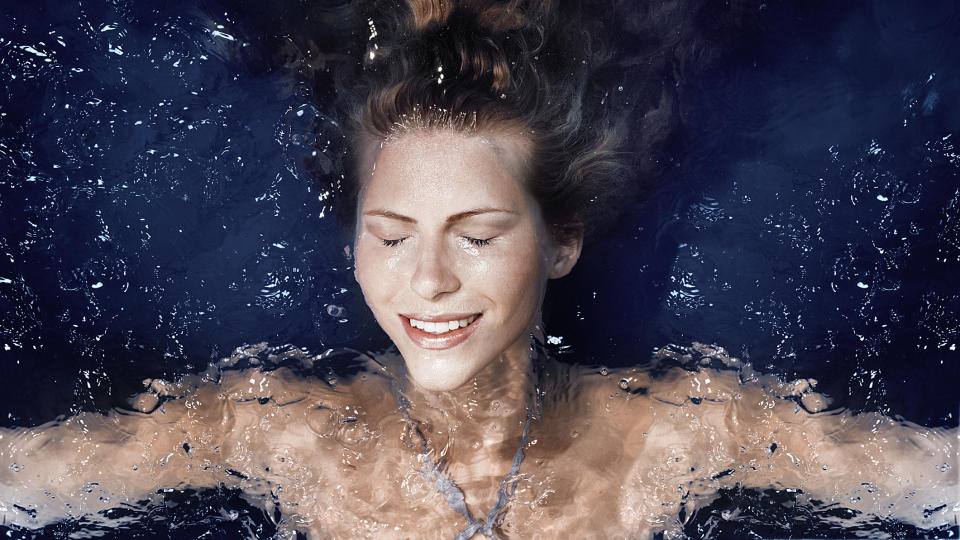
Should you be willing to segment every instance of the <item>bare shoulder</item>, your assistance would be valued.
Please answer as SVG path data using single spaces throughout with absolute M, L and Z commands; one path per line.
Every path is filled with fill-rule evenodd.
M 614 369 L 595 367 L 570 366 L 569 387 L 570 402 L 576 404 L 577 411 L 570 411 L 603 428 L 606 432 L 618 434 L 618 438 L 625 444 L 625 453 L 630 453 L 630 448 L 638 445 L 651 424 L 653 410 L 647 395 L 649 390 L 651 378 L 647 372 L 640 368 L 626 368 Z
M 92 518 L 109 507 L 151 498 L 159 488 L 199 488 L 223 485 L 241 488 L 251 500 L 266 503 L 275 499 L 271 494 L 284 493 L 278 502 L 290 513 L 308 512 L 335 499 L 334 490 L 353 474 L 370 474 L 370 467 L 360 467 L 360 456 L 377 454 L 361 450 L 380 441 L 377 418 L 387 409 L 382 395 L 390 389 L 383 376 L 361 372 L 356 377 L 336 384 L 284 368 L 269 370 L 259 368 L 214 370 L 169 381 L 148 379 L 146 390 L 132 399 L 132 410 L 117 410 L 107 414 L 85 413 L 33 428 L 0 431 L 0 515 L 6 522 L 33 528 L 69 516 Z
M 387 441 L 399 438 L 387 434 L 395 426 L 398 431 L 402 422 L 392 422 L 391 413 L 397 413 L 388 378 L 372 365 L 354 375 L 331 382 L 325 377 L 308 376 L 286 368 L 270 370 L 252 369 L 224 372 L 218 381 L 197 385 L 182 398 L 162 404 L 168 411 L 182 417 L 180 432 L 187 436 L 192 456 L 212 466 L 228 467 L 229 482 L 241 488 L 250 498 L 270 499 L 272 493 L 282 493 L 279 501 L 284 511 L 301 516 L 315 516 L 330 512 L 342 514 L 345 510 L 332 507 L 333 502 L 345 496 L 344 489 L 361 490 L 376 473 L 378 450 Z
M 754 390 L 750 385 L 744 386 L 736 372 L 703 368 L 692 371 L 676 367 L 652 371 L 645 367 L 613 368 L 578 368 L 571 377 L 572 387 L 586 407 L 585 413 L 605 423 L 628 442 L 624 452 L 637 456 L 648 455 L 653 447 L 669 447 L 679 449 L 695 444 L 694 439 L 687 436 L 698 432 L 705 417 L 721 416 L 740 399 Z
M 389 383 L 371 366 L 366 366 L 355 375 L 339 380 L 308 375 L 286 367 L 267 369 L 260 367 L 235 370 L 212 371 L 182 377 L 173 382 L 157 379 L 145 381 L 146 391 L 131 398 L 132 408 L 143 413 L 178 420 L 186 417 L 193 419 L 226 414 L 234 419 L 255 422 L 266 414 L 274 414 L 282 410 L 285 418 L 289 415 L 301 415 L 313 410 L 330 411 L 376 408 L 383 401 L 376 396 L 385 391 L 389 394 Z
M 268 369 L 253 368 L 187 376 L 172 382 L 156 380 L 148 382 L 148 390 L 134 399 L 134 406 L 152 421 L 138 427 L 138 431 L 164 425 L 166 445 L 188 455 L 182 456 L 212 469 L 225 468 L 244 489 L 264 479 L 274 483 L 290 483 L 306 476 L 333 479 L 341 477 L 344 446 L 361 445 L 378 438 L 374 428 L 386 412 L 384 394 L 390 395 L 389 382 L 374 369 L 365 369 L 353 376 L 334 381 L 301 373 L 289 368 Z

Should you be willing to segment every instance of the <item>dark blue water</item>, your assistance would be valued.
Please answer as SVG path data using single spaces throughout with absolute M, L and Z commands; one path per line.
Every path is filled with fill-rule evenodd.
M 320 68 L 305 83 L 299 58 L 307 48 L 335 55 L 344 31 L 335 5 L 194 2 L 175 5 L 119 1 L 8 3 L 0 14 L 0 340 L 0 415 L 5 425 L 31 425 L 73 412 L 122 406 L 145 378 L 197 371 L 243 344 L 264 342 L 321 351 L 330 347 L 378 348 L 387 344 L 362 302 L 345 249 L 350 236 L 334 217 L 346 146 L 331 111 L 332 73 Z M 655 348 L 711 342 L 775 374 L 816 378 L 838 406 L 880 411 L 928 425 L 957 426 L 960 371 L 960 146 L 960 4 L 902 2 L 764 3 L 742 33 L 716 38 L 718 60 L 678 84 L 685 126 L 664 153 L 656 190 L 632 207 L 618 228 L 588 248 L 572 276 L 550 285 L 546 328 L 562 360 L 618 366 L 644 364 Z M 685 519 L 689 536 L 849 536 L 855 532 L 831 529 L 770 493 L 728 493 L 711 508 Z M 199 497 L 172 495 L 161 520 L 112 535 L 196 536 L 211 526 L 217 536 L 270 535 L 272 518 L 228 492 Z M 875 523 L 872 533 L 909 537 L 957 531 L 924 532 L 896 523 Z M 626 99 L 642 82 L 629 72 L 610 88 L 611 99 Z M 733 504 L 756 518 L 725 526 L 718 516 Z M 85 529 L 81 523 L 66 523 L 43 531 L 54 538 Z M 629 53 L 637 37 L 625 32 L 617 47 Z
M 623 232 L 598 245 L 575 270 L 573 293 L 554 298 L 550 330 L 567 333 L 578 352 L 600 362 L 631 363 L 645 358 L 649 349 L 668 343 L 711 342 L 776 372 L 817 377 L 826 391 L 854 409 L 880 409 L 931 425 L 957 425 L 960 331 L 960 288 L 955 277 L 960 266 L 960 152 L 956 133 L 960 125 L 960 5 L 953 2 L 917 5 L 906 2 L 844 2 L 842 6 L 816 2 L 801 9 L 788 3 L 768 3 L 755 28 L 735 42 L 719 62 L 686 84 L 686 144 L 672 156 L 674 168 L 660 181 L 663 187 L 629 217 Z

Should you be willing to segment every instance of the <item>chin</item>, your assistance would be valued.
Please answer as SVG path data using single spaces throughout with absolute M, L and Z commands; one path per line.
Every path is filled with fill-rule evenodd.
M 419 387 L 430 392 L 446 392 L 455 390 L 465 385 L 468 379 L 466 380 L 433 379 L 425 381 L 414 378 L 414 380 Z
M 477 366 L 473 369 L 457 359 L 435 358 L 423 358 L 408 360 L 404 357 L 409 375 L 416 384 L 423 389 L 435 392 L 443 392 L 457 389 L 468 383 L 480 370 L 481 366 Z

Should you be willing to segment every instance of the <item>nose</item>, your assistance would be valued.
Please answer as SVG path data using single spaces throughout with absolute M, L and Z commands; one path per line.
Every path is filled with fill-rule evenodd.
M 448 253 L 443 249 L 442 242 L 424 242 L 423 247 L 420 251 L 417 265 L 411 280 L 411 286 L 414 291 L 423 298 L 431 300 L 446 293 L 456 292 L 461 284 L 457 276 L 454 263 Z

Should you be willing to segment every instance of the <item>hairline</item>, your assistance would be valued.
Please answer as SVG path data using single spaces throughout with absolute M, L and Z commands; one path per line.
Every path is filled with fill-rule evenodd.
M 534 155 L 532 133 L 525 129 L 519 121 L 502 120 L 498 122 L 485 122 L 481 125 L 461 126 L 442 124 L 423 126 L 398 125 L 389 134 L 379 136 L 368 129 L 357 141 L 358 164 L 354 181 L 358 182 L 356 197 L 354 236 L 359 232 L 358 224 L 362 216 L 361 208 L 368 181 L 375 171 L 377 161 L 385 148 L 407 136 L 433 135 L 446 132 L 468 139 L 478 140 L 488 146 L 494 153 L 508 174 L 513 175 L 527 187 L 527 193 L 532 196 L 528 184 L 532 169 L 528 164 Z

